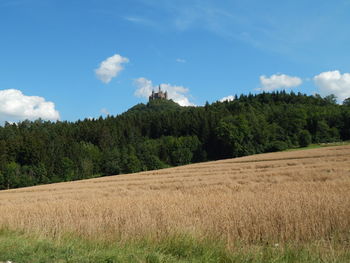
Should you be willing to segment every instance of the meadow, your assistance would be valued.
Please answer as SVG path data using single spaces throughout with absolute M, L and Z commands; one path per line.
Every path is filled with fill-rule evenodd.
M 38 240 L 47 240 L 54 247 L 63 246 L 67 240 L 82 240 L 110 249 L 111 244 L 116 244 L 132 254 L 140 248 L 145 248 L 148 252 L 129 262 L 196 262 L 194 258 L 188 257 L 186 248 L 192 251 L 194 246 L 204 253 L 214 251 L 215 259 L 208 257 L 208 262 L 241 262 L 242 257 L 249 262 L 271 262 L 278 257 L 283 259 L 286 253 L 299 253 L 298 256 L 276 262 L 298 262 L 306 255 L 307 261 L 322 262 L 347 262 L 350 258 L 349 250 L 350 234 L 350 145 L 265 154 L 189 165 L 173 168 L 71 182 L 46 185 L 10 190 L 0 191 L 0 220 L 1 236 L 5 240 L 31 240 L 32 245 Z M 185 256 L 176 252 L 169 258 L 161 254 L 176 247 L 186 251 Z M 12 250 L 1 245 L 0 237 L 0 261 L 9 259 L 1 257 L 1 252 L 9 257 Z M 267 252 L 271 257 L 261 258 Z M 198 262 L 207 261 L 199 257 Z M 75 262 L 84 262 L 83 258 Z

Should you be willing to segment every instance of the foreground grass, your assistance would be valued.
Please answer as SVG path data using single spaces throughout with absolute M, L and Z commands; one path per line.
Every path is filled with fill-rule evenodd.
M 315 246 L 305 246 L 305 247 L 269 245 L 234 248 L 231 252 L 216 242 L 203 241 L 192 238 L 188 236 L 179 236 L 169 238 L 160 242 L 146 241 L 133 242 L 121 244 L 119 243 L 110 243 L 84 240 L 72 237 L 66 237 L 59 240 L 40 238 L 17 232 L 2 230 L 0 233 L 0 262 L 8 260 L 15 262 L 91 262 L 147 262 L 151 263 L 162 262 L 245 262 L 255 263 L 266 262 L 283 263 L 306 262 L 330 262 L 335 263 L 350 262 L 350 252 L 343 247 L 335 249 L 331 246 L 327 247 Z
M 285 263 L 304 262 L 350 262 L 350 145 L 293 152 L 271 153 L 148 172 L 26 188 L 0 192 L 0 262 L 73 262 L 248 262 L 252 263 L 265 262 Z M 182 232 L 188 235 L 177 235 Z

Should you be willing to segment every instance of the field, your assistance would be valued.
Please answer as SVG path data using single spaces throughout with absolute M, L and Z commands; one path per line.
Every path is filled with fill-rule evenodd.
M 0 191 L 0 226 L 5 236 L 9 233 L 29 238 L 53 240 L 57 242 L 64 240 L 69 236 L 89 242 L 128 244 L 159 244 L 166 242 L 172 246 L 177 246 L 171 240 L 182 238 L 203 244 L 212 242 L 216 242 L 224 247 L 224 253 L 246 252 L 259 251 L 263 248 L 276 249 L 291 247 L 316 255 L 316 262 L 347 262 L 350 258 L 348 251 L 350 238 L 350 145 L 297 151 L 265 154 L 198 164 L 128 175 L 122 175 L 72 182 L 47 185 L 4 191 Z M 146 256 L 136 262 L 161 262 L 160 250 L 156 250 L 154 260 L 148 260 Z M 224 261 L 230 261 L 228 255 Z

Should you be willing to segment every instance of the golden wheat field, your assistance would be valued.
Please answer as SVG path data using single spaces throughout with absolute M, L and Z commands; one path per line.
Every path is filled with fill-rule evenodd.
M 335 238 L 348 241 L 350 234 L 350 146 L 338 146 L 308 150 L 263 154 L 247 157 L 195 164 L 174 168 L 72 182 L 1 191 L 0 196 L 0 227 L 57 237 L 67 233 L 72 233 L 86 238 L 128 240 L 147 238 L 159 239 L 175 233 L 188 233 L 200 238 L 219 238 L 229 245 L 238 241 L 250 243 L 261 242 L 305 242 Z

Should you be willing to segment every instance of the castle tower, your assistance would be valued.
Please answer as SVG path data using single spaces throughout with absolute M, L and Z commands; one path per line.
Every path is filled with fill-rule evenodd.
M 167 100 L 168 98 L 168 94 L 167 92 L 163 92 L 161 89 L 161 85 L 159 85 L 158 88 L 158 92 L 156 92 L 153 90 L 152 89 L 152 93 L 149 97 L 149 101 L 156 99 L 163 99 Z

